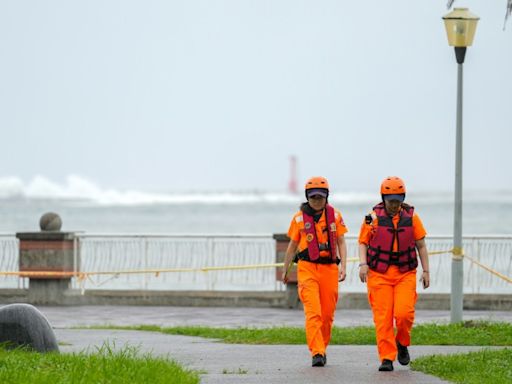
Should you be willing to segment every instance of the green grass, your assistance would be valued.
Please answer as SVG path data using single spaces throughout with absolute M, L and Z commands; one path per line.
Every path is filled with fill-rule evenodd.
M 411 362 L 412 368 L 456 383 L 473 384 L 504 384 L 512 383 L 512 349 L 502 349 L 500 350 L 486 350 L 464 354 L 450 355 L 436 355 L 418 358 Z
M 468 321 L 459 323 L 439 326 L 434 324 L 425 324 L 414 327 L 412 332 L 413 344 L 418 345 L 450 345 L 483 346 L 512 346 L 512 324 L 501 322 Z
M 481 322 L 468 321 L 455 324 L 428 324 L 416 325 L 412 331 L 412 345 L 456 345 L 489 346 L 512 346 L 512 324 L 507 323 Z M 247 344 L 306 344 L 304 328 L 290 327 L 277 327 L 261 329 L 251 328 L 239 328 L 235 329 L 200 327 L 171 327 L 165 328 L 148 325 L 124 327 L 107 326 L 99 328 L 121 329 L 153 331 L 176 335 L 195 336 L 218 339 L 226 343 Z M 372 345 L 376 343 L 374 326 L 369 327 L 333 327 L 331 345 Z
M 198 373 L 185 370 L 176 363 L 163 358 L 154 358 L 147 354 L 139 355 L 137 349 L 132 347 L 126 347 L 119 351 L 114 351 L 109 345 L 105 345 L 92 354 L 86 352 L 71 354 L 45 353 L 39 353 L 21 349 L 7 350 L 0 347 L 0 384 L 15 384 L 56 384 L 67 383 L 71 384 L 100 383 L 117 384 L 156 383 L 195 384 L 199 383 Z

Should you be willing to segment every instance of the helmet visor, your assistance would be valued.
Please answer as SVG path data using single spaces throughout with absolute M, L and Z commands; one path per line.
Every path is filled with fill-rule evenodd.
M 307 190 L 307 194 L 308 198 L 314 196 L 328 197 L 327 196 L 327 192 L 325 189 L 317 188 L 312 188 L 314 189 Z
M 402 202 L 405 200 L 405 195 L 403 194 L 391 194 L 389 195 L 383 195 L 383 199 L 386 200 L 396 200 Z

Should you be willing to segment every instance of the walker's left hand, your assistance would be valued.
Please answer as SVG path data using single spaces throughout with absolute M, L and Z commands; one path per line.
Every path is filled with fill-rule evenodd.
M 427 289 L 430 285 L 430 276 L 428 271 L 423 271 L 422 275 L 421 280 L 423 287 L 423 289 Z
M 346 277 L 346 273 L 344 269 L 340 267 L 338 271 L 338 281 L 340 282 L 344 281 Z
M 285 286 L 288 282 L 288 278 L 286 268 L 282 273 L 282 281 L 284 285 L 285 283 Z

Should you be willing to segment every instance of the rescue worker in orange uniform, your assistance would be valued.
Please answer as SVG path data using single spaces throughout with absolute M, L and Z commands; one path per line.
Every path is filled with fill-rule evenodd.
M 361 281 L 367 283 L 368 297 L 372 310 L 375 325 L 378 351 L 381 364 L 378 371 L 393 371 L 393 362 L 398 354 L 398 360 L 401 365 L 407 365 L 410 361 L 408 347 L 412 341 L 410 336 L 415 314 L 417 265 L 419 256 L 422 265 L 421 279 L 424 290 L 430 286 L 428 251 L 425 242 L 426 232 L 421 221 L 414 208 L 404 202 L 406 191 L 404 182 L 399 177 L 393 176 L 385 179 L 381 185 L 382 202 L 376 205 L 371 213 L 365 217 L 359 236 L 359 274 Z M 393 329 L 396 323 L 396 335 Z
M 285 256 L 282 280 L 285 284 L 288 282 L 287 273 L 292 262 L 297 262 L 298 295 L 304 306 L 306 339 L 312 358 L 312 367 L 323 367 L 326 363 L 326 349 L 330 340 L 335 311 L 338 299 L 338 282 L 345 280 L 346 262 L 346 247 L 344 235 L 347 231 L 340 212 L 328 204 L 329 188 L 328 181 L 323 177 L 313 177 L 306 182 L 305 187 L 306 202 L 301 205 L 300 211 L 295 214 L 291 222 L 288 233 L 290 240 Z

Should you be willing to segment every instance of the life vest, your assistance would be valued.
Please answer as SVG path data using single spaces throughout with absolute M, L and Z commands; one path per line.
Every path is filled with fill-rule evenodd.
M 376 230 L 368 245 L 367 262 L 370 269 L 383 273 L 387 271 L 389 265 L 397 265 L 402 273 L 415 269 L 418 265 L 416 246 L 413 231 L 412 220 L 414 213 L 414 207 L 403 204 L 399 214 L 400 216 L 396 230 L 394 227 L 392 219 L 385 210 L 384 203 L 380 203 L 373 208 L 378 220 Z M 393 251 L 395 240 L 397 243 L 397 252 Z
M 321 249 L 317 237 L 314 218 L 305 212 L 302 212 L 306 237 L 308 243 L 308 247 L 302 251 L 298 253 L 297 258 L 313 262 L 328 263 L 337 263 L 337 256 L 336 252 L 337 236 L 335 217 L 335 211 L 333 207 L 327 204 L 325 210 L 327 228 L 328 238 L 327 248 Z M 330 250 L 331 258 L 324 257 L 320 257 L 320 250 Z

